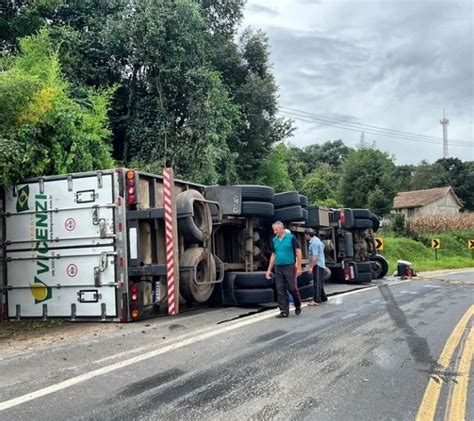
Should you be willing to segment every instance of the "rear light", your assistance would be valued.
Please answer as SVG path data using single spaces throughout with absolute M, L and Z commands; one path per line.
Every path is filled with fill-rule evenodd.
M 127 171 L 126 175 L 127 183 L 127 203 L 130 205 L 136 203 L 136 191 L 135 186 L 136 188 L 135 175 L 135 171 Z
M 339 216 L 339 222 L 342 227 L 345 223 L 345 219 L 346 220 L 344 211 L 341 210 Z
M 139 290 L 139 286 L 136 284 L 132 284 L 130 287 L 130 302 L 131 316 L 134 320 L 138 318 L 140 314 L 139 307 L 139 297 L 140 299 Z
M 346 266 L 344 269 L 344 278 L 346 281 L 350 280 L 350 271 L 349 267 Z

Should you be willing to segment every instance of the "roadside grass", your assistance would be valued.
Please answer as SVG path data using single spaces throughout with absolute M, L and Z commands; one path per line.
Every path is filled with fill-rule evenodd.
M 454 269 L 474 267 L 474 251 L 468 250 L 468 240 L 474 240 L 474 230 L 467 230 L 463 231 L 456 231 L 448 233 L 425 233 L 418 236 L 418 241 L 403 237 L 384 237 L 384 251 L 380 253 L 389 261 L 389 267 L 388 276 L 397 270 L 397 260 L 406 260 L 411 262 L 413 269 L 417 272 L 444 269 Z M 431 248 L 431 239 L 438 239 L 441 243 L 441 248 L 437 250 L 437 259 L 435 259 L 435 250 Z

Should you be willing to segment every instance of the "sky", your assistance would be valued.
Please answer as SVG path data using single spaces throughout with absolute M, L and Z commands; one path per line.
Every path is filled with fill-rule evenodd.
M 273 74 L 279 87 L 280 115 L 294 119 L 296 130 L 288 142 L 299 147 L 340 139 L 348 146 L 355 147 L 362 141 L 392 155 L 397 165 L 417 164 L 424 160 L 431 163 L 443 157 L 443 126 L 439 123 L 443 116 L 443 108 L 448 121 L 448 156 L 474 162 L 474 0 L 247 0 L 242 28 L 261 29 L 268 37 Z

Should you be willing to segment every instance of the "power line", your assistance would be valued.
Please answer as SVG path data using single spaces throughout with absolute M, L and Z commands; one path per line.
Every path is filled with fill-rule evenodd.
M 357 132 L 363 131 L 367 133 L 386 137 L 390 137 L 398 139 L 437 144 L 442 143 L 442 139 L 432 136 L 421 135 L 419 134 L 383 128 L 366 124 L 352 122 L 334 117 L 329 117 L 314 113 L 312 113 L 287 107 L 279 107 L 289 112 L 285 113 L 289 117 L 308 122 L 315 122 L 319 124 Z M 474 147 L 474 142 L 451 139 L 448 141 L 453 145 L 467 147 Z

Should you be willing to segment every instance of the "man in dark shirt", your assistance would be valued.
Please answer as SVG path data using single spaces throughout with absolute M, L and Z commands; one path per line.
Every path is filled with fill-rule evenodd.
M 275 280 L 280 313 L 275 317 L 280 318 L 288 317 L 289 313 L 289 301 L 288 292 L 292 295 L 295 306 L 295 315 L 301 314 L 301 298 L 297 287 L 296 276 L 301 275 L 301 270 L 302 254 L 300 245 L 294 236 L 289 230 L 285 230 L 283 223 L 277 220 L 272 226 L 275 236 L 272 242 L 273 249 L 266 275 L 267 279 L 271 279 L 271 273 L 273 268 L 275 268 Z

